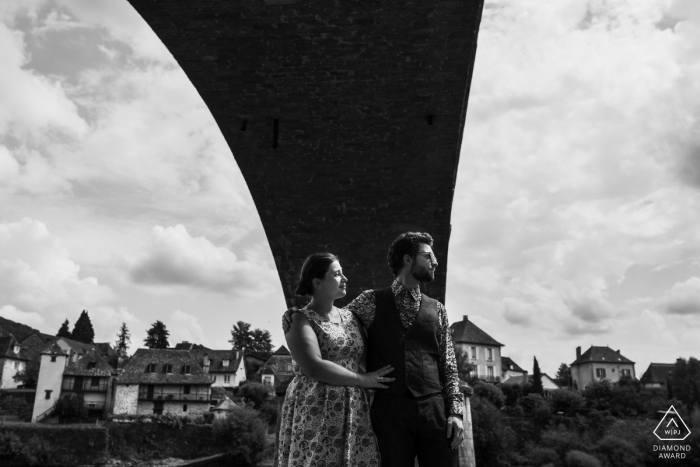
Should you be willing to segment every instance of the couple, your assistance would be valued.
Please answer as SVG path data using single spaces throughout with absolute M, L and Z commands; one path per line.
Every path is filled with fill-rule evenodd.
M 420 293 L 419 283 L 433 281 L 437 261 L 432 251 L 433 240 L 429 234 L 408 232 L 399 236 L 390 246 L 387 260 L 396 280 L 389 288 L 364 291 L 344 309 L 333 307 L 334 300 L 345 296 L 347 280 L 336 257 L 329 253 L 317 253 L 306 259 L 301 272 L 296 294 L 313 296 L 311 302 L 301 310 L 288 310 L 283 320 L 288 345 L 294 359 L 294 377 L 287 390 L 282 412 L 278 451 L 279 467 L 339 466 L 376 467 L 413 467 L 416 455 L 421 466 L 452 467 L 458 464 L 458 447 L 463 437 L 462 415 L 463 405 L 446 310 L 442 304 Z M 376 395 L 370 411 L 364 388 L 376 388 Z

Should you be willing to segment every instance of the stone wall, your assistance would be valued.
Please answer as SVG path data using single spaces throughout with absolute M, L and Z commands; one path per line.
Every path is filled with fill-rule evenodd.
M 115 414 L 136 414 L 138 406 L 138 398 L 139 384 L 116 384 L 115 398 L 113 412 Z
M 306 255 L 323 250 L 338 253 L 349 281 L 346 302 L 365 289 L 386 286 L 393 280 L 386 263 L 387 246 L 401 231 L 430 231 L 436 242 L 434 249 L 440 264 L 435 281 L 424 288 L 426 293 L 444 302 L 446 269 L 452 202 L 483 0 L 434 1 L 430 0 L 331 1 L 325 0 L 238 0 L 229 2 L 205 0 L 130 0 L 178 61 L 213 114 L 245 178 L 262 220 L 288 303 L 297 303 L 294 291 L 297 274 Z M 221 219 L 234 224 L 237 219 Z
M 209 402 L 178 401 L 176 402 L 164 402 L 163 407 L 163 414 L 168 413 L 176 415 L 188 415 L 204 413 L 209 411 L 210 407 Z M 154 402 L 150 401 L 139 401 L 136 413 L 140 415 L 153 415 Z M 185 405 L 187 406 L 187 411 L 183 410 Z

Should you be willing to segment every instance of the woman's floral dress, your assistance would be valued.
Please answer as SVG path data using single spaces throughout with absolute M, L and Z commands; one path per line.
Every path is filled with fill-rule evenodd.
M 380 458 L 376 439 L 370 423 L 368 398 L 363 388 L 330 385 L 304 376 L 298 364 L 294 361 L 293 370 L 295 375 L 287 389 L 281 416 L 278 451 L 279 467 L 380 467 Z M 359 327 L 351 312 L 340 308 L 341 324 L 336 324 L 309 309 L 302 309 L 317 336 L 322 358 L 331 361 L 351 370 L 358 371 L 360 359 L 364 349 L 364 345 Z

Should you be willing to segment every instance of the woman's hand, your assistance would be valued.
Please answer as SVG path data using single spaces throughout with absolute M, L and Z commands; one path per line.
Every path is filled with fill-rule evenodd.
M 392 372 L 394 369 L 390 364 L 378 370 L 361 375 L 361 382 L 360 386 L 366 388 L 388 388 L 383 383 L 387 383 L 391 382 L 395 380 L 395 378 L 387 377 L 385 375 Z

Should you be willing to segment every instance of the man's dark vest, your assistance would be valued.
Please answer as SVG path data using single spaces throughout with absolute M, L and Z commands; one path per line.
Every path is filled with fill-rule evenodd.
M 377 389 L 400 397 L 407 389 L 416 397 L 442 392 L 439 373 L 439 358 L 437 301 L 422 294 L 420 309 L 417 317 L 409 329 L 404 329 L 391 287 L 375 291 L 376 309 L 374 320 L 368 331 L 367 372 L 375 371 L 387 365 L 392 365 L 395 371 L 385 376 L 396 378 L 392 383 L 385 383 L 389 389 Z

